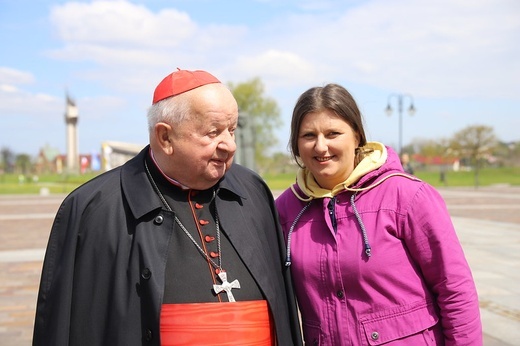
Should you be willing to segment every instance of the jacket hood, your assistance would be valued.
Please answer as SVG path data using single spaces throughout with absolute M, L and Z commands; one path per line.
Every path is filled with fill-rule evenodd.
M 387 161 L 388 155 L 388 150 L 382 143 L 376 142 L 369 142 L 361 149 L 371 151 L 368 155 L 363 158 L 361 162 L 357 165 L 347 179 L 343 182 L 337 185 L 331 190 L 320 187 L 312 174 L 307 168 L 300 168 L 297 173 L 296 183 L 304 194 L 312 198 L 317 198 L 332 197 L 345 190 L 349 190 L 349 187 L 357 183 L 368 174 L 380 168 Z M 298 198 L 302 199 L 296 192 L 293 187 L 293 192 Z
M 296 184 L 291 186 L 291 190 L 297 198 L 303 201 L 308 201 L 317 198 L 323 198 L 327 197 L 331 198 L 344 191 L 361 191 L 368 190 L 375 187 L 383 182 L 387 179 L 394 176 L 403 176 L 415 180 L 419 179 L 404 172 L 398 156 L 394 150 L 379 142 L 369 142 L 361 149 L 371 151 L 354 169 L 348 178 L 343 182 L 337 185 L 331 190 L 320 187 L 314 178 L 311 172 L 306 168 L 300 168 L 297 173 Z M 297 191 L 296 186 L 298 186 L 301 191 Z M 304 196 L 300 195 L 303 191 Z M 384 177 L 381 179 L 376 179 L 380 177 Z
M 404 173 L 399 157 L 390 147 L 386 147 L 382 144 L 378 142 L 370 142 L 361 148 L 370 151 L 354 169 L 350 175 L 344 182 L 337 185 L 331 190 L 324 189 L 318 185 L 310 171 L 306 168 L 302 168 L 298 171 L 296 184 L 291 185 L 291 189 L 296 198 L 302 201 L 307 202 L 298 214 L 290 227 L 287 238 L 286 257 L 286 266 L 291 266 L 291 250 L 290 246 L 292 233 L 294 228 L 305 211 L 312 203 L 313 199 L 324 198 L 331 198 L 344 191 L 350 191 L 354 192 L 350 197 L 350 202 L 357 221 L 362 234 L 366 257 L 370 258 L 372 254 L 372 249 L 369 243 L 367 232 L 363 221 L 357 209 L 355 202 L 356 197 L 359 192 L 374 188 L 390 178 L 396 176 L 402 176 L 414 180 L 420 180 L 412 175 Z
M 301 168 L 297 173 L 297 182 L 290 187 L 296 198 L 302 201 L 307 202 L 298 214 L 290 227 L 287 238 L 286 259 L 286 266 L 291 266 L 291 250 L 290 246 L 292 233 L 294 228 L 305 211 L 312 203 L 313 199 L 326 198 L 331 198 L 344 191 L 350 191 L 354 192 L 350 197 L 350 202 L 363 236 L 363 241 L 366 255 L 369 259 L 372 254 L 372 249 L 369 243 L 366 229 L 363 221 L 357 209 L 355 202 L 356 197 L 359 192 L 374 188 L 390 178 L 396 176 L 403 176 L 409 179 L 416 180 L 420 180 L 411 175 L 404 173 L 399 157 L 390 147 L 386 147 L 382 144 L 378 142 L 369 142 L 361 149 L 370 151 L 354 169 L 350 175 L 344 182 L 337 185 L 331 190 L 325 189 L 319 186 L 310 171 L 305 168 Z

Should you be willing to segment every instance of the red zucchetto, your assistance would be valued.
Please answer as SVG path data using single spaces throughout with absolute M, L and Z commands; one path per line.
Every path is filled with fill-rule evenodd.
M 163 79 L 156 88 L 154 93 L 152 105 L 169 97 L 177 95 L 196 88 L 207 84 L 220 83 L 218 79 L 206 71 L 200 70 L 190 71 L 186 70 L 182 70 L 178 68 L 178 70 L 170 74 Z

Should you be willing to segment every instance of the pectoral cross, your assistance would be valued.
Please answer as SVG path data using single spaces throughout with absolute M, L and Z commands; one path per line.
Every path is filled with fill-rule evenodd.
M 225 271 L 221 271 L 218 275 L 222 282 L 222 284 L 220 285 L 213 285 L 213 288 L 216 294 L 218 294 L 223 291 L 225 291 L 227 295 L 229 303 L 230 302 L 236 302 L 233 295 L 231 291 L 234 287 L 240 289 L 240 285 L 239 281 L 235 279 L 235 280 L 231 282 L 231 283 L 227 281 L 227 275 Z

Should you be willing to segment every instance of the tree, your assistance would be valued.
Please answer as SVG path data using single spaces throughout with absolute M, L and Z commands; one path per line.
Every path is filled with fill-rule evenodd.
M 31 159 L 30 155 L 26 154 L 18 154 L 16 157 L 15 161 L 15 165 L 16 165 L 18 171 L 25 175 L 29 173 L 31 169 Z
M 278 141 L 273 131 L 275 127 L 281 126 L 282 123 L 280 115 L 280 110 L 275 100 L 264 95 L 264 85 L 258 77 L 246 82 L 236 84 L 228 83 L 230 89 L 237 101 L 241 117 L 248 117 L 248 121 L 252 121 L 252 127 L 254 136 L 255 158 L 257 166 L 260 171 L 264 170 L 267 163 L 268 153 L 269 149 L 276 145 Z
M 403 147 L 403 151 L 410 153 L 417 153 L 424 157 L 425 164 L 430 164 L 434 163 L 435 159 L 444 156 L 447 147 L 443 144 L 447 141 L 444 139 L 437 140 L 427 139 L 418 139 L 414 139 L 410 145 Z
M 4 147 L 0 150 L 1 154 L 1 161 L 2 167 L 4 172 L 8 173 L 12 173 L 12 172 L 14 168 L 14 154 L 9 148 L 5 147 Z
M 265 173 L 276 174 L 292 173 L 295 175 L 297 171 L 298 167 L 290 154 L 279 152 L 274 152 L 266 161 Z
M 492 127 L 481 125 L 473 125 L 465 128 L 454 134 L 450 142 L 450 149 L 461 157 L 468 159 L 470 163 L 474 168 L 475 176 L 475 187 L 479 187 L 479 172 L 483 162 L 492 152 L 497 143 L 497 139 L 495 135 Z
M 520 141 L 514 142 L 505 142 L 499 141 L 493 153 L 497 160 L 495 165 L 502 166 L 520 166 Z

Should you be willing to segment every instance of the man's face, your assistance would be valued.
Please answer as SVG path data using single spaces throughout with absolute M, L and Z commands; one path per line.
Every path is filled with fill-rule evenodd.
M 177 126 L 172 126 L 172 140 L 173 154 L 170 158 L 168 173 L 172 178 L 191 188 L 201 190 L 209 188 L 217 183 L 231 166 L 236 147 L 234 133 L 237 126 L 238 116 L 238 109 L 236 101 L 228 90 L 220 85 L 208 85 L 196 89 L 192 101 L 192 111 L 189 117 Z

